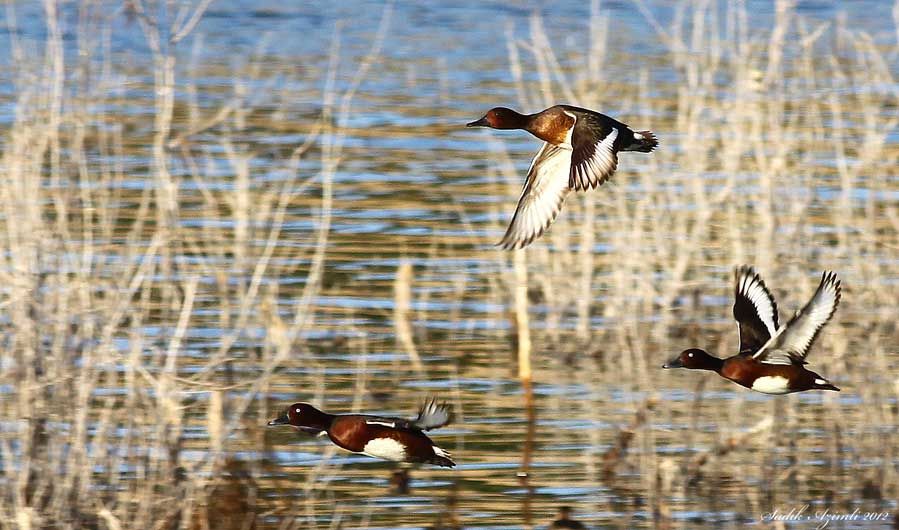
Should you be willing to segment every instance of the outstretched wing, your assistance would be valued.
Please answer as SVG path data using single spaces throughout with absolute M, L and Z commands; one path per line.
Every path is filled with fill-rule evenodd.
M 569 187 L 577 191 L 583 191 L 595 188 L 605 182 L 616 171 L 618 160 L 614 145 L 619 133 L 618 129 L 609 124 L 602 121 L 590 114 L 580 114 L 575 124 L 572 139 L 573 153 L 570 174 Z
M 444 403 L 438 403 L 434 397 L 424 403 L 420 408 L 417 417 L 413 419 L 368 415 L 363 415 L 366 425 L 379 426 L 392 429 L 397 429 L 415 431 L 425 431 L 437 428 L 446 425 L 452 421 L 452 414 L 450 408 Z
M 776 303 L 770 292 L 760 277 L 752 267 L 743 265 L 735 271 L 735 302 L 733 308 L 733 314 L 738 324 L 740 336 L 740 354 L 755 354 L 778 330 L 778 315 Z
M 503 249 L 510 250 L 523 248 L 542 235 L 557 216 L 564 200 L 570 190 L 568 186 L 572 152 L 569 148 L 556 146 L 545 142 L 532 162 L 513 218 L 504 236 L 498 244 Z
M 830 271 L 825 271 L 820 284 L 814 296 L 796 315 L 752 357 L 768 364 L 803 364 L 810 348 L 821 329 L 830 319 L 834 313 L 839 303 L 841 295 L 841 283 L 836 274 Z
M 418 428 L 425 431 L 441 427 L 448 424 L 452 421 L 452 413 L 449 407 L 444 403 L 437 403 L 436 398 L 432 398 L 424 403 L 421 407 L 417 417 L 410 422 Z

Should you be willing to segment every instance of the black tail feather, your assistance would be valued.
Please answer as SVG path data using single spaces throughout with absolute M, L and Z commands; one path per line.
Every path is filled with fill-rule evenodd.
M 455 467 L 455 462 L 450 458 L 452 457 L 451 453 L 436 446 L 431 447 L 435 454 L 428 459 L 427 463 L 450 468 Z
M 648 131 L 638 131 L 634 133 L 634 143 L 626 150 L 644 152 L 652 152 L 658 145 L 658 140 L 654 133 Z
M 443 457 L 435 456 L 427 462 L 427 463 L 443 467 L 453 468 L 457 464 L 448 458 Z

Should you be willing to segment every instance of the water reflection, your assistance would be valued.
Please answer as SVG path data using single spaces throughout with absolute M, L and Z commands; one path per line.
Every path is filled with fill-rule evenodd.
M 540 528 L 566 518 L 603 528 L 741 528 L 776 510 L 895 511 L 896 418 L 896 171 L 894 28 L 879 2 L 857 4 L 841 24 L 837 6 L 802 3 L 787 12 L 789 42 L 770 44 L 778 13 L 768 2 L 716 6 L 649 4 L 666 33 L 658 34 L 636 6 L 617 2 L 587 5 L 396 3 L 381 54 L 342 117 L 322 102 L 329 75 L 338 94 L 347 89 L 372 44 L 384 6 L 376 2 L 289 5 L 214 2 L 185 46 L 175 44 L 173 131 L 157 144 L 158 79 L 136 13 L 93 32 L 91 5 L 59 5 L 65 27 L 63 120 L 48 132 L 52 70 L 42 52 L 49 30 L 40 4 L 16 4 L 0 49 L 35 48 L 28 61 L 2 54 L 0 120 L 9 127 L 3 149 L 4 358 L 0 360 L 5 514 L 34 526 L 240 528 Z M 579 197 L 523 261 L 533 382 L 520 383 L 514 258 L 495 249 L 536 144 L 528 137 L 473 134 L 461 125 L 496 102 L 537 109 L 562 98 L 567 89 L 590 105 L 658 129 L 663 144 L 655 160 L 623 161 L 614 180 L 586 199 Z M 769 398 L 720 381 L 673 376 L 655 368 L 676 351 L 700 342 L 732 351 L 731 268 L 746 261 L 785 280 L 784 305 L 797 305 L 789 293 L 810 291 L 820 268 L 839 270 L 846 283 L 845 307 L 813 355 L 843 392 Z M 451 401 L 459 414 L 434 440 L 458 456 L 457 469 L 408 468 L 338 451 L 320 439 L 264 430 L 269 413 L 299 399 L 339 412 L 401 413 L 428 394 Z M 161 178 L 154 145 L 159 145 L 171 179 Z M 330 53 L 339 20 L 340 49 L 334 70 Z M 523 77 L 516 80 L 509 49 L 518 54 Z M 108 39 L 109 48 L 90 47 L 92 35 Z M 863 528 L 888 528 L 890 520 L 867 522 Z M 537 45 L 543 30 L 554 55 Z M 78 45 L 96 55 L 81 63 Z M 768 56 L 783 48 L 777 67 Z

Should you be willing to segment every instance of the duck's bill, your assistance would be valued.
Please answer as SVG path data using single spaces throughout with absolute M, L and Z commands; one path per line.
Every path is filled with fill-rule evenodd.
M 684 366 L 682 360 L 681 362 L 680 355 L 663 364 L 662 367 L 664 369 L 681 368 Z
M 484 127 L 488 126 L 488 124 L 486 120 L 486 117 L 482 117 L 481 119 L 466 124 L 466 127 Z
M 289 425 L 289 419 L 286 413 L 268 422 L 267 426 L 285 425 Z

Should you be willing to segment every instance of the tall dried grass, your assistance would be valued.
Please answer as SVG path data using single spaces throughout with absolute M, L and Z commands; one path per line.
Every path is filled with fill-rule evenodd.
M 521 305 L 519 264 L 527 256 L 529 298 L 540 300 L 545 311 L 529 318 L 541 331 L 533 338 L 538 356 L 586 356 L 595 369 L 577 370 L 569 375 L 585 385 L 603 381 L 651 395 L 659 388 L 694 383 L 688 374 L 658 373 L 660 362 L 687 347 L 702 346 L 721 356 L 730 356 L 736 347 L 729 309 L 733 266 L 754 263 L 779 295 L 781 311 L 799 307 L 813 291 L 822 270 L 833 269 L 844 279 L 845 295 L 836 319 L 823 333 L 811 358 L 815 366 L 858 393 L 865 406 L 842 407 L 839 394 L 825 394 L 821 407 L 799 407 L 798 397 L 784 398 L 769 408 L 748 407 L 742 393 L 721 416 L 720 442 L 730 447 L 731 427 L 751 430 L 763 444 L 795 450 L 782 432 L 796 433 L 803 415 L 824 419 L 833 471 L 843 474 L 841 436 L 854 437 L 854 450 L 877 462 L 876 485 L 889 497 L 899 491 L 894 464 L 896 447 L 894 426 L 899 419 L 892 404 L 897 398 L 895 328 L 884 316 L 897 298 L 896 250 L 899 246 L 895 201 L 899 147 L 890 139 L 899 123 L 894 73 L 889 60 L 897 52 L 866 34 L 837 22 L 812 25 L 788 1 L 778 2 L 773 28 L 749 28 L 747 6 L 740 3 L 684 2 L 668 25 L 656 20 L 648 6 L 637 4 L 668 53 L 636 62 L 617 62 L 606 42 L 610 22 L 594 2 L 586 52 L 560 59 L 539 16 L 533 16 L 523 38 L 511 27 L 507 32 L 510 68 L 521 106 L 531 112 L 562 101 L 598 109 L 641 129 L 650 127 L 660 135 L 661 147 L 649 156 L 623 154 L 614 180 L 596 191 L 567 199 L 563 214 L 541 241 L 514 255 L 497 255 L 510 307 Z M 683 465 L 679 487 L 691 487 L 692 464 L 644 451 L 638 465 L 648 480 Z M 508 196 L 514 197 L 522 178 L 513 168 L 502 142 L 492 139 L 497 168 L 509 182 Z M 650 448 L 679 441 L 649 428 L 638 429 L 639 443 Z M 540 83 L 526 84 L 523 72 L 538 71 Z M 707 437 L 692 437 L 687 446 L 708 444 Z M 791 477 L 802 468 L 795 462 L 782 473 Z M 720 303 L 705 304 L 702 297 L 724 297 Z M 765 485 L 775 490 L 782 481 L 775 478 Z M 507 217 L 499 213 L 498 233 Z M 696 390 L 701 403 L 704 380 Z M 750 483 L 765 477 L 742 477 Z M 675 403 L 668 414 L 682 410 Z
M 560 57 L 540 17 L 531 17 L 525 38 L 511 25 L 507 32 L 512 80 L 523 108 L 534 110 L 562 100 L 598 109 L 661 134 L 662 147 L 651 155 L 626 154 L 612 183 L 567 203 L 563 217 L 531 249 L 513 254 L 493 250 L 467 219 L 477 204 L 446 206 L 468 228 L 465 236 L 422 241 L 334 236 L 335 173 L 358 150 L 346 149 L 347 123 L 358 87 L 377 62 L 391 13 L 387 9 L 368 55 L 359 65 L 341 65 L 340 38 L 334 39 L 322 78 L 321 116 L 297 116 L 290 83 L 270 87 L 277 109 L 265 108 L 248 86 L 262 67 L 254 58 L 239 66 L 230 91 L 208 93 L 187 73 L 203 67 L 186 46 L 209 1 L 164 16 L 138 2 L 128 3 L 153 55 L 153 79 L 132 78 L 114 61 L 100 4 L 87 3 L 74 31 L 77 54 L 66 47 L 57 3 L 44 1 L 48 37 L 39 48 L 11 33 L 16 120 L 5 134 L 0 174 L 3 335 L 0 522 L 4 527 L 215 528 L 364 526 L 396 515 L 332 504 L 365 488 L 331 481 L 354 472 L 335 465 L 333 447 L 303 473 L 303 484 L 269 467 L 270 443 L 259 424 L 270 414 L 267 395 L 283 402 L 299 392 L 322 403 L 325 393 L 359 409 L 366 391 L 400 384 L 414 377 L 573 382 L 593 391 L 576 402 L 527 390 L 528 410 L 501 383 L 479 395 L 457 385 L 452 395 L 460 417 L 528 416 L 523 424 L 504 427 L 505 437 L 526 442 L 523 471 L 534 473 L 519 506 L 498 505 L 495 490 L 475 499 L 450 487 L 446 502 L 452 520 L 489 507 L 511 525 L 542 509 L 534 484 L 593 487 L 602 479 L 614 490 L 621 469 L 639 475 L 640 488 L 621 487 L 621 497 L 650 500 L 658 525 L 671 524 L 672 498 L 727 477 L 746 485 L 748 513 L 762 513 L 775 493 L 804 472 L 795 446 L 823 441 L 833 481 L 861 485 L 851 464 L 865 460 L 883 497 L 897 497 L 895 427 L 897 394 L 894 307 L 899 287 L 895 269 L 899 212 L 895 199 L 899 148 L 889 137 L 897 127 L 893 50 L 839 23 L 813 27 L 786 2 L 779 3 L 773 28 L 751 29 L 744 4 L 683 3 L 667 26 L 642 9 L 668 51 L 635 64 L 607 42 L 611 22 L 595 2 L 582 54 Z M 731 401 L 703 399 L 716 382 L 655 371 L 662 359 L 686 346 L 705 345 L 722 356 L 734 348 L 728 300 L 706 304 L 703 299 L 729 296 L 732 266 L 755 263 L 778 293 L 782 310 L 804 302 L 823 268 L 838 270 L 845 284 L 844 304 L 817 344 L 813 364 L 859 399 L 845 403 L 831 393 L 808 405 L 795 396 L 760 405 L 744 392 Z M 381 252 L 396 257 L 403 254 L 386 290 L 394 311 L 318 307 L 320 294 L 352 294 L 368 285 L 326 285 L 325 267 Z M 607 389 L 634 392 L 633 409 L 611 439 L 597 427 L 582 435 L 541 427 L 538 415 L 574 416 L 600 425 L 611 413 L 596 406 Z M 357 368 L 349 382 L 325 376 L 330 363 L 305 336 L 339 329 L 349 339 L 320 346 L 351 353 Z M 522 180 L 503 143 L 491 139 L 496 154 L 484 193 L 516 197 Z M 561 440 L 598 448 L 573 457 L 584 473 L 547 478 L 534 462 L 562 458 L 540 450 Z M 465 460 L 501 465 L 502 454 L 479 452 L 473 439 L 496 437 L 487 424 L 472 422 L 456 442 Z M 249 139 L 266 125 L 300 137 L 299 145 L 267 150 Z M 404 354 L 375 378 L 368 355 L 398 347 L 377 337 L 395 332 Z M 781 450 L 791 463 L 740 467 L 730 457 L 750 449 L 766 457 Z M 518 373 L 495 356 L 513 329 Z M 822 435 L 789 441 L 805 420 L 826 427 Z M 129 98 L 130 89 L 153 93 L 152 117 Z M 442 318 L 457 325 L 440 336 L 416 324 Z M 494 236 L 507 218 L 508 203 L 490 206 Z M 469 259 L 478 264 L 446 276 L 444 258 Z M 471 318 L 463 307 L 473 299 L 497 311 Z M 474 481 L 494 479 L 488 467 L 458 471 Z M 457 367 L 430 362 L 449 344 Z M 685 385 L 696 391 L 683 400 L 669 390 Z M 491 363 L 466 363 L 489 348 Z M 6 5 L 7 22 L 16 26 L 16 5 Z M 415 201 L 400 196 L 377 201 L 406 205 Z M 266 500 L 262 480 L 282 496 Z M 658 424 L 693 426 L 674 433 Z M 485 332 L 476 327 L 475 318 L 490 319 Z M 425 308 L 445 302 L 447 314 Z
M 321 288 L 333 200 L 332 179 L 342 156 L 344 131 L 356 88 L 377 59 L 389 18 L 388 9 L 367 60 L 356 68 L 351 82 L 340 92 L 335 87 L 341 38 L 335 34 L 327 79 L 321 95 L 322 115 L 312 127 L 298 131 L 303 142 L 260 165 L 259 154 L 245 139 L 259 104 L 243 84 L 259 67 L 250 61 L 216 109 L 207 107 L 188 72 L 196 68 L 200 42 L 184 47 L 210 2 L 185 3 L 168 11 L 138 1 L 125 4 L 152 54 L 152 79 L 131 78 L 112 60 L 109 25 L 119 19 L 103 14 L 104 4 L 85 3 L 74 27 L 76 51 L 64 39 L 63 18 L 56 0 L 44 1 L 47 36 L 42 48 L 20 40 L 14 3 L 6 6 L 15 70 L 11 80 L 17 87 L 14 122 L 4 137 L 0 185 L 3 209 L 2 268 L 6 286 L 2 293 L 4 347 L 2 408 L 0 518 L 5 528 L 255 528 L 257 487 L 251 477 L 261 474 L 263 460 L 241 462 L 230 459 L 237 432 L 264 447 L 266 441 L 257 425 L 258 395 L 268 395 L 272 376 L 314 324 L 314 301 Z M 215 337 L 211 355 L 196 363 L 198 315 L 218 315 L 206 323 L 226 332 Z M 280 278 L 295 275 L 299 263 L 305 268 L 303 295 L 289 302 L 277 298 Z M 142 113 L 130 113 L 126 91 L 137 88 L 154 93 L 151 125 Z M 316 228 L 306 237 L 285 233 L 292 209 L 302 210 Z M 263 346 L 250 357 L 242 342 L 263 334 Z M 206 436 L 200 445 L 192 433 L 198 414 Z M 234 177 L 227 186 L 215 180 L 220 170 Z M 148 168 L 128 166 L 132 160 L 149 160 Z M 278 176 L 263 186 L 262 172 Z M 182 100 L 177 90 L 195 95 Z

